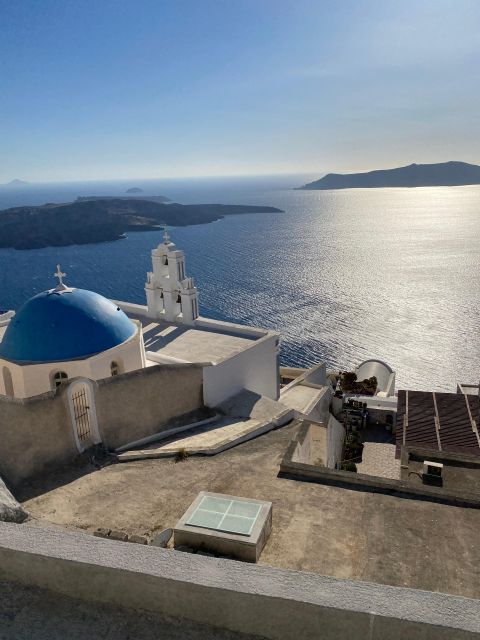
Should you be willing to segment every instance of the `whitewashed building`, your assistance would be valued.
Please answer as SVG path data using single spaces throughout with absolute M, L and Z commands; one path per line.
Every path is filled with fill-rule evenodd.
M 74 380 L 95 381 L 161 364 L 195 363 L 203 365 L 203 389 L 205 405 L 213 406 L 245 389 L 276 400 L 279 395 L 278 356 L 278 336 L 275 332 L 206 319 L 199 315 L 198 294 L 192 278 L 186 276 L 184 252 L 177 249 L 165 230 L 164 241 L 152 251 L 152 271 L 147 274 L 145 287 L 146 305 L 108 300 L 96 293 L 68 286 L 63 281 L 65 274 L 57 267 L 58 285 L 29 299 L 16 313 L 8 312 L 0 317 L 0 395 L 23 399 L 49 392 Z

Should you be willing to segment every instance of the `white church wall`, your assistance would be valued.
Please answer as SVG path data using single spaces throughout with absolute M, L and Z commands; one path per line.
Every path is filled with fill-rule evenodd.
M 78 361 L 49 363 L 33 365 L 17 366 L 21 373 L 23 380 L 23 387 L 19 387 L 15 386 L 15 398 L 29 398 L 49 392 L 54 387 L 53 378 L 56 372 L 62 372 L 66 374 L 69 379 L 81 376 L 89 377 L 89 371 L 88 360 L 80 360 Z
M 216 364 L 204 367 L 204 401 L 207 406 L 213 407 L 243 390 L 247 389 L 269 398 L 277 400 L 279 396 L 279 384 L 277 354 L 278 348 L 278 336 L 274 332 L 259 340 L 252 342 L 251 346 L 238 354 Z
M 143 368 L 145 364 L 145 354 L 140 322 L 138 323 L 137 330 L 134 336 L 119 346 L 83 360 L 68 361 L 52 363 L 46 363 L 30 365 L 20 365 L 0 359 L 0 372 L 4 366 L 11 372 L 15 398 L 30 398 L 48 392 L 54 387 L 53 377 L 56 372 L 64 372 L 69 379 L 77 377 L 84 377 L 97 380 L 111 376 L 111 366 L 113 361 L 119 365 L 120 373 L 132 371 Z M 0 378 L 0 393 L 5 396 L 5 387 L 2 374 Z
M 10 376 L 11 384 L 13 388 L 13 397 L 20 397 L 18 398 L 26 397 L 24 376 L 21 367 L 4 360 L 0 359 L 0 369 L 2 373 L 0 384 L 0 391 L 2 395 L 10 396 L 10 394 L 6 388 L 5 383 L 7 376 Z M 4 373 L 6 369 L 8 373 Z
M 8 392 L 7 385 L 12 387 L 12 376 L 10 370 L 2 364 L 0 360 L 0 395 L 14 395 Z
M 125 373 L 141 369 L 145 367 L 145 353 L 141 325 L 138 321 L 135 321 L 138 325 L 136 334 L 129 340 L 114 348 L 92 357 L 87 360 L 88 366 L 86 377 L 90 377 L 95 380 L 98 380 L 111 377 L 111 366 L 113 362 L 119 364 L 119 373 Z

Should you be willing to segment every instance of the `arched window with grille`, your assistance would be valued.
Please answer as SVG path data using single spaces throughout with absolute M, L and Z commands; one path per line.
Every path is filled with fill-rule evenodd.
M 68 375 L 66 372 L 62 371 L 58 371 L 53 374 L 52 378 L 53 388 L 57 388 L 62 384 L 66 383 L 68 380 Z
M 112 377 L 120 374 L 120 367 L 118 362 L 114 361 L 112 361 L 110 366 L 111 374 Z

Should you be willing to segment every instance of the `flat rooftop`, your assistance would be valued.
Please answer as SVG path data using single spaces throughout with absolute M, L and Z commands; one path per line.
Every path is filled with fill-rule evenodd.
M 284 402 L 287 406 L 302 413 L 307 413 L 309 409 L 316 404 L 325 391 L 324 388 L 319 389 L 300 384 L 296 384 L 293 386 L 282 390 L 279 400 L 280 402 Z
M 218 362 L 243 351 L 264 335 L 272 333 L 266 330 L 254 329 L 224 322 L 209 321 L 210 327 L 190 326 L 169 322 L 155 321 L 145 316 L 147 307 L 114 301 L 123 307 L 128 316 L 132 319 L 138 320 L 141 324 L 146 351 L 150 351 L 167 358 L 191 363 Z M 0 326 L 0 343 L 6 330 L 8 325 Z M 151 366 L 158 363 L 150 360 L 146 363 Z M 130 310 L 134 308 L 137 312 Z
M 81 529 L 90 534 L 99 526 L 152 537 L 165 528 L 174 527 L 201 490 L 273 502 L 273 530 L 260 559 L 260 564 L 312 572 L 324 575 L 442 592 L 478 598 L 480 594 L 480 547 L 477 540 L 480 527 L 480 510 L 311 483 L 278 477 L 279 463 L 300 424 L 295 422 L 212 457 L 192 456 L 176 464 L 173 459 L 154 459 L 110 465 L 98 470 L 91 465 L 49 475 L 43 482 L 38 480 L 16 491 L 16 495 L 30 512 L 35 522 L 43 526 L 58 526 Z
M 218 329 L 193 327 L 179 324 L 153 320 L 143 315 L 127 312 L 128 317 L 139 321 L 142 325 L 143 336 L 146 351 L 154 352 L 158 355 L 193 363 L 211 362 L 215 363 L 243 351 L 254 343 L 259 337 L 252 335 L 241 335 L 233 330 L 223 329 L 219 322 Z

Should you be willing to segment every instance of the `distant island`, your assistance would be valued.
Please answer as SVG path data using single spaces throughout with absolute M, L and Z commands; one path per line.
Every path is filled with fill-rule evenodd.
M 133 187 L 126 190 L 126 193 L 132 194 L 136 194 L 143 193 L 143 189 L 137 187 Z
M 384 170 L 377 170 L 363 173 L 345 174 L 339 174 L 331 173 L 318 180 L 298 188 L 306 190 L 326 190 L 360 188 L 447 186 L 475 185 L 480 183 L 480 166 L 456 161 L 444 162 L 446 163 L 428 164 L 413 164 L 403 167 Z
M 14 179 L 9 182 L 2 185 L 0 186 L 7 187 L 18 187 L 28 185 L 29 183 L 25 181 L 18 179 Z
M 81 196 L 77 197 L 77 201 L 108 200 L 116 200 L 120 199 L 127 200 L 145 200 L 160 203 L 166 203 L 171 201 L 168 197 L 162 195 L 146 196 L 141 195 L 129 196 L 94 196 Z
M 184 205 L 176 203 L 169 204 L 145 198 L 138 199 L 127 197 L 82 197 L 71 203 L 16 207 L 0 211 L 0 248 L 31 249 L 53 246 L 61 246 L 92 243 L 116 240 L 124 237 L 125 232 L 142 231 L 158 229 L 163 223 L 172 226 L 182 226 L 209 223 L 220 219 L 228 215 L 253 213 L 282 212 L 275 207 L 213 204 L 202 204 Z M 164 198 L 164 196 L 156 196 L 152 198 Z

